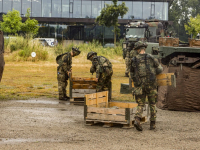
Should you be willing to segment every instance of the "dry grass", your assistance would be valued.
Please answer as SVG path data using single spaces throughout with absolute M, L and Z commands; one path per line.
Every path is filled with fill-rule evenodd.
M 0 100 L 7 99 L 7 100 L 14 99 L 27 99 L 35 97 L 41 97 L 41 96 L 58 98 L 57 80 L 56 73 L 57 64 L 50 62 L 6 62 L 6 63 L 2 80 L 0 84 Z M 114 73 L 112 79 L 112 85 L 113 89 L 112 94 L 113 100 L 124 100 L 131 101 L 132 99 L 131 94 L 120 94 L 120 89 L 121 83 L 128 83 L 128 78 L 124 76 L 125 66 L 124 62 L 115 61 L 117 62 L 113 62 L 113 67 Z M 74 57 L 73 59 L 77 63 L 74 63 L 72 67 L 73 72 L 73 76 L 78 77 L 95 77 L 95 75 L 90 74 L 89 71 L 91 65 L 90 61 L 83 61 Z

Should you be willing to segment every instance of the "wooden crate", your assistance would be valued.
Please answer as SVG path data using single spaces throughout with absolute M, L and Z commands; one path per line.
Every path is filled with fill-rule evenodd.
M 164 46 L 175 47 L 179 47 L 179 38 L 167 37 L 160 37 L 159 40 L 159 46 Z
M 188 42 L 189 40 L 189 46 L 192 47 L 200 47 L 200 39 L 190 39 L 189 37 Z
M 108 91 L 103 91 L 105 92 L 101 92 L 90 94 L 85 95 L 84 115 L 85 124 L 88 125 L 92 125 L 96 123 L 102 123 L 104 124 L 103 127 L 110 127 L 116 124 L 124 126 L 122 127 L 125 128 L 131 128 L 134 121 L 134 117 L 136 110 L 138 104 L 136 103 L 116 102 L 108 101 Z M 146 122 L 149 113 L 147 113 L 149 110 L 150 109 L 145 109 L 144 114 L 146 113 L 147 115 L 143 115 L 142 119 L 142 123 Z
M 84 101 L 85 95 L 86 94 L 96 93 L 96 89 L 97 83 L 95 80 L 97 78 L 77 77 L 72 77 L 70 74 L 69 83 L 69 91 L 70 103 L 81 105 L 84 105 Z M 111 100 L 111 95 L 112 87 L 109 92 L 109 97 Z

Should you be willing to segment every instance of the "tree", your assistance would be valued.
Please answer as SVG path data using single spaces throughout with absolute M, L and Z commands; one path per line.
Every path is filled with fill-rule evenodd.
M 185 29 L 184 25 L 188 23 L 190 19 L 188 19 L 192 16 L 193 17 L 197 16 L 197 14 L 200 14 L 200 0 L 174 0 L 169 7 L 169 21 L 173 21 L 173 29 L 177 34 L 180 40 L 184 41 L 188 41 L 188 36 Z
M 200 34 L 200 15 L 198 14 L 197 16 L 193 18 L 194 17 L 190 17 L 190 21 L 189 21 L 187 26 L 187 24 L 183 25 L 185 26 L 185 30 L 189 32 L 188 33 L 190 36 L 192 33 L 193 38 L 196 38 L 198 34 L 199 32 Z
M 25 23 L 23 23 L 22 27 L 22 31 L 26 32 L 28 35 L 33 35 L 33 36 L 37 34 L 39 29 L 38 22 L 38 21 L 34 19 L 30 19 L 30 8 L 28 8 L 27 11 L 26 15 L 25 15 L 27 19 L 26 19 Z
M 116 35 L 119 34 L 120 30 L 118 27 L 119 26 L 118 21 L 118 19 L 119 15 L 122 19 L 123 17 L 128 11 L 128 7 L 126 7 L 124 2 L 122 2 L 122 4 L 117 5 L 118 0 L 112 0 L 113 4 L 106 4 L 106 7 L 102 9 L 100 15 L 96 18 L 95 22 L 97 22 L 101 25 L 103 25 L 109 27 L 114 26 L 114 31 L 113 29 L 114 35 L 114 45 L 116 45 Z
M 3 18 L 3 22 L 0 22 L 1 28 L 2 31 L 7 33 L 16 34 L 17 34 L 17 32 L 21 30 L 22 23 L 21 21 L 22 19 L 20 15 L 19 11 L 13 9 L 12 11 L 7 11 L 9 12 L 5 15 L 4 13 Z

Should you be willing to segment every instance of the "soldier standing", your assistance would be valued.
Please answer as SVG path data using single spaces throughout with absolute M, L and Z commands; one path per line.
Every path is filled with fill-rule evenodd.
M 142 117 L 143 109 L 145 102 L 146 96 L 148 97 L 148 101 L 150 108 L 150 130 L 151 130 L 155 129 L 156 115 L 156 107 L 155 107 L 157 95 L 157 90 L 156 75 L 162 73 L 163 69 L 158 60 L 151 55 L 145 53 L 145 50 L 147 46 L 147 44 L 142 42 L 143 41 L 140 41 L 136 43 L 134 49 L 137 51 L 138 55 L 132 58 L 131 63 L 131 67 L 130 71 L 131 79 L 133 80 L 134 84 L 133 95 L 135 95 L 136 102 L 138 103 L 137 111 L 135 115 L 135 120 L 134 125 L 138 131 L 143 131 L 142 127 L 140 123 Z
M 132 43 L 128 43 L 127 48 L 125 54 L 125 65 L 126 63 L 125 77 L 129 77 L 131 59 L 138 54 L 136 52 L 134 49 L 134 44 Z
M 97 84 L 96 91 L 99 92 L 103 91 L 110 90 L 111 86 L 111 77 L 113 73 L 112 66 L 111 62 L 106 58 L 102 56 L 97 56 L 97 53 L 92 51 L 88 53 L 87 58 L 88 60 L 92 61 L 92 65 L 90 69 L 90 71 L 93 75 L 94 72 L 96 72 L 96 78 Z
M 69 73 L 71 73 L 72 63 L 72 57 L 76 56 L 80 54 L 80 52 L 78 48 L 72 48 L 71 52 L 67 52 L 63 54 L 57 56 L 56 61 L 58 65 L 59 63 L 59 66 L 57 68 L 57 72 L 58 88 L 59 96 L 59 100 L 65 100 L 65 101 L 69 100 L 69 98 L 66 94 L 67 81 L 69 77 Z

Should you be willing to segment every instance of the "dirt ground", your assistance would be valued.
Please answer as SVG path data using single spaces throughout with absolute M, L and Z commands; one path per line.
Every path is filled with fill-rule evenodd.
M 149 122 L 144 123 L 143 126 L 144 130 L 142 132 L 138 132 L 135 128 L 129 129 L 123 129 L 119 126 L 108 128 L 103 128 L 102 125 L 86 126 L 84 124 L 83 111 L 83 106 L 70 105 L 70 103 L 61 101 L 55 99 L 39 98 L 38 99 L 24 100 L 20 100 L 0 101 L 0 149 L 5 150 L 72 150 L 76 149 L 81 150 L 99 150 L 103 149 L 114 150 L 132 150 L 136 149 L 149 150 L 195 150 L 200 149 L 200 118 L 199 120 L 200 113 L 196 112 L 183 112 L 162 110 L 158 109 L 157 118 L 157 129 L 153 131 L 149 130 Z

